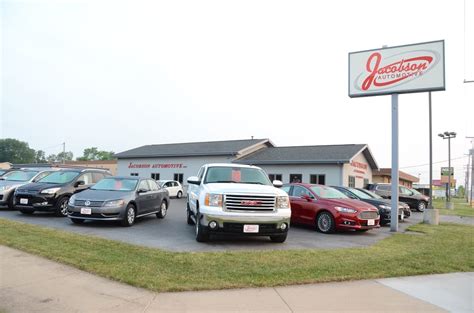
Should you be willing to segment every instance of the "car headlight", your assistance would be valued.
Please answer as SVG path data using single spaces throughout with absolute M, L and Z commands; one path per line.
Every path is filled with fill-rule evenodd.
M 344 207 L 340 207 L 336 206 L 335 208 L 338 212 L 345 213 L 357 213 L 357 210 L 355 209 L 348 208 Z
M 125 201 L 122 199 L 118 199 L 120 200 L 115 200 L 107 201 L 104 203 L 104 207 L 116 207 L 121 206 L 125 204 Z
M 207 193 L 205 197 L 205 205 L 207 206 L 222 207 L 222 202 L 223 197 L 222 194 L 211 194 Z
M 387 210 L 391 210 L 391 207 L 389 206 L 383 205 L 379 205 L 379 208 L 382 209 Z
M 68 204 L 69 206 L 73 206 L 75 201 L 75 196 L 73 196 L 69 198 Z
M 285 209 L 290 208 L 290 204 L 289 197 L 287 196 L 277 196 L 276 199 L 276 205 L 275 205 L 277 209 Z
M 6 185 L 4 186 L 0 186 L 0 191 L 5 191 L 10 189 L 14 187 L 12 186 Z
M 47 188 L 49 189 L 45 189 L 40 192 L 42 194 L 55 194 L 58 190 L 59 192 L 60 188 Z

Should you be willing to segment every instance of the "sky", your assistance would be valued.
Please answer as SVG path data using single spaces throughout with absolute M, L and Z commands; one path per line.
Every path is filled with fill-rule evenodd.
M 474 78 L 474 5 L 473 1 L 366 1 L 193 1 L 1 1 L 0 138 L 15 138 L 29 143 L 30 147 L 50 154 L 62 151 L 62 142 L 77 158 L 87 146 L 117 152 L 148 144 L 259 138 L 269 138 L 278 146 L 367 143 L 380 167 L 391 167 L 391 108 L 390 95 L 352 99 L 347 96 L 348 52 L 436 40 L 445 39 L 446 91 L 433 92 L 433 153 L 435 178 L 439 178 L 440 166 L 447 166 L 448 153 L 447 141 L 436 136 L 439 132 L 454 131 L 459 135 L 451 141 L 452 163 L 458 183 L 463 184 L 468 150 L 472 143 L 465 136 L 474 136 L 474 83 L 463 83 Z M 428 135 L 428 93 L 399 95 L 400 147 L 400 169 L 428 181 L 429 144 Z

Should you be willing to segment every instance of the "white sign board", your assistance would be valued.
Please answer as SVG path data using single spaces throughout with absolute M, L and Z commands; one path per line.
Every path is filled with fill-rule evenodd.
M 401 46 L 355 52 L 349 53 L 349 97 L 355 97 L 370 96 L 391 94 L 436 91 L 445 90 L 444 40 Z

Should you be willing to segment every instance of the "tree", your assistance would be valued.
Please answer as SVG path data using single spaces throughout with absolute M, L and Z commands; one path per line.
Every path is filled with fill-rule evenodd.
M 64 161 L 69 161 L 73 160 L 73 153 L 69 151 L 67 152 L 61 152 L 57 154 L 58 155 L 52 154 L 50 155 L 46 158 L 49 163 L 59 163 L 63 161 L 63 157 L 64 157 Z
M 100 150 L 99 151 L 97 147 L 90 147 L 92 148 L 88 148 L 84 149 L 82 157 L 78 157 L 77 160 L 80 161 L 103 160 L 109 160 L 113 159 L 114 152 L 112 151 L 104 151 Z
M 35 160 L 35 150 L 29 147 L 28 143 L 17 140 L 10 138 L 5 139 L 0 139 L 0 162 L 21 163 L 33 163 Z
M 47 162 L 45 152 L 41 150 L 37 150 L 39 151 L 36 151 L 35 159 L 35 163 L 45 163 Z

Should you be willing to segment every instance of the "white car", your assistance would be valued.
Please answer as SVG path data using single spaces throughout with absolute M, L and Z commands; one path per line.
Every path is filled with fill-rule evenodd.
M 208 241 L 210 234 L 234 234 L 258 236 L 269 236 L 272 241 L 283 243 L 286 239 L 290 224 L 291 212 L 289 198 L 286 192 L 276 187 L 281 187 L 283 182 L 275 180 L 272 184 L 265 172 L 261 168 L 254 166 L 231 164 L 205 164 L 200 170 L 197 176 L 188 178 L 187 224 L 195 226 L 195 235 L 198 242 Z
M 161 187 L 166 189 L 167 190 L 168 190 L 170 198 L 171 197 L 175 197 L 179 199 L 183 196 L 184 193 L 182 185 L 177 181 L 171 180 L 160 180 L 158 182 Z

